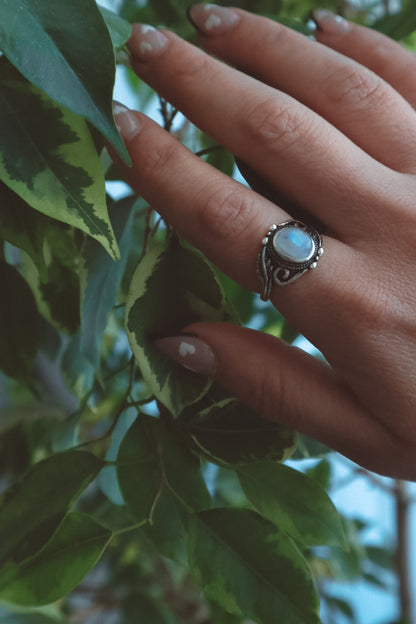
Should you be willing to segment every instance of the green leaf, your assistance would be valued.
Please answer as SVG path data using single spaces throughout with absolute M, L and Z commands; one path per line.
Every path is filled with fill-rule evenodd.
M 137 199 L 133 196 L 121 200 L 110 205 L 110 213 L 113 217 L 115 235 L 118 241 L 121 257 L 120 262 L 114 263 L 101 247 L 92 239 L 88 240 L 83 251 L 85 262 L 82 272 L 81 277 L 85 285 L 82 306 L 82 319 L 80 339 L 80 345 L 81 353 L 93 364 L 94 368 L 98 368 L 100 360 L 103 335 L 106 327 L 109 315 L 113 309 L 127 260 L 129 248 L 131 243 L 131 232 L 133 217 L 132 207 Z
M 62 355 L 61 362 L 61 368 L 64 380 L 67 386 L 81 401 L 85 395 L 91 390 L 95 380 L 95 369 L 93 365 L 80 351 L 80 333 L 78 332 L 68 341 L 67 346 Z
M 57 620 L 41 613 L 4 613 L 3 615 L 3 610 L 0 610 L 0 615 L 2 624 L 57 624 Z
M 366 554 L 369 560 L 374 564 L 379 567 L 383 568 L 387 570 L 392 570 L 394 567 L 394 550 L 391 548 L 387 548 L 376 546 L 366 546 Z
M 354 611 L 351 605 L 343 599 L 338 598 L 331 596 L 327 597 L 326 596 L 326 600 L 331 609 L 335 610 L 343 614 L 345 617 L 354 622 L 356 622 L 356 619 Z
M 0 48 L 17 69 L 31 82 L 40 88 L 54 100 L 92 123 L 114 146 L 125 160 L 129 162 L 127 152 L 114 123 L 112 112 L 112 94 L 115 76 L 115 63 L 112 41 L 104 20 L 94 0 L 43 0 L 37 3 L 30 0 L 3 0 L 0 4 Z
M 10 189 L 7 185 L 0 181 L 0 202 L 1 206 L 0 215 L 0 238 L 25 251 L 31 258 L 36 265 L 43 271 L 45 267 L 45 260 L 43 248 L 43 242 L 49 227 L 56 223 L 53 219 L 49 218 L 34 210 L 20 197 Z
M 327 459 L 323 459 L 317 463 L 314 467 L 307 470 L 306 473 L 309 478 L 317 482 L 320 486 L 326 490 L 328 490 L 330 486 L 331 466 Z
M 309 546 L 323 544 L 342 546 L 348 548 L 340 516 L 325 491 L 319 484 L 302 473 L 282 464 L 266 462 L 239 467 L 238 472 L 239 480 L 246 495 L 257 511 L 293 538 L 297 543 Z
M 143 593 L 139 593 L 128 597 L 123 606 L 121 624 L 139 624 L 140 621 L 144 624 L 179 624 L 179 620 L 171 613 L 168 610 L 161 600 L 157 600 Z
M 287 536 L 254 512 L 240 509 L 216 509 L 195 514 L 191 519 L 189 531 L 189 556 L 191 571 L 209 599 L 213 600 L 230 613 L 252 619 L 259 624 L 269 624 L 277 618 L 285 624 L 316 624 L 320 622 L 318 614 L 319 602 L 309 567 L 299 550 Z
M 117 49 L 123 46 L 131 36 L 132 30 L 130 23 L 112 11 L 104 7 L 98 6 L 100 12 L 107 26 L 112 42 L 114 48 Z
M 22 380 L 28 380 L 30 376 L 34 359 L 40 345 L 40 328 L 39 317 L 35 301 L 29 286 L 17 270 L 12 266 L 0 259 L 0 290 L 1 294 L 0 311 L 0 370 L 10 377 Z
M 0 598 L 12 603 L 27 606 L 38 606 L 52 603 L 64 596 L 75 588 L 98 561 L 112 534 L 86 514 L 76 513 L 69 513 L 45 547 L 38 553 L 26 560 L 7 569 L 0 573 Z
M 164 488 L 159 497 L 152 516 L 152 522 L 145 525 L 141 528 L 141 531 L 154 547 L 157 553 L 175 561 L 187 569 L 188 565 L 187 549 L 188 543 L 188 514 L 185 508 L 174 494 L 169 489 Z
M 55 455 L 32 466 L 23 478 L 4 493 L 0 501 L 0 535 L 8 537 L 0 541 L 0 563 L 8 558 L 18 562 L 32 554 L 44 546 L 61 522 L 64 516 L 74 501 L 95 477 L 103 466 L 103 462 L 93 455 L 84 451 L 67 451 Z
M 154 339 L 162 336 L 177 335 L 187 324 L 201 320 L 212 321 L 229 320 L 230 316 L 226 309 L 225 297 L 213 270 L 201 254 L 191 249 L 181 246 L 176 237 L 172 237 L 170 242 L 163 244 L 155 244 L 140 263 L 133 277 L 126 303 L 126 327 L 130 344 L 144 379 L 152 392 L 174 415 L 178 415 L 187 406 L 196 402 L 205 394 L 212 383 L 210 379 L 187 370 L 172 361 L 158 350 L 154 344 Z
M 192 455 L 174 433 L 167 430 L 162 421 L 140 413 L 137 420 L 128 431 L 120 447 L 117 462 L 117 471 L 120 488 L 127 505 L 138 521 L 152 520 L 159 499 L 165 488 L 169 489 L 181 503 L 189 510 L 205 509 L 210 506 L 210 498 L 200 471 L 199 461 Z
M 10 72 L 8 64 L 3 62 L 0 66 L 0 132 L 2 139 L 0 146 L 0 178 L 33 208 L 46 215 L 80 229 L 98 240 L 115 260 L 119 258 L 119 253 L 107 212 L 104 177 L 100 161 L 86 123 L 83 119 L 54 102 L 35 87 L 27 82 L 15 72 Z
M 43 258 L 37 257 L 37 264 L 28 256 L 22 253 L 22 272 L 30 285 L 36 301 L 38 309 L 47 321 L 57 329 L 66 333 L 73 334 L 78 330 L 80 323 L 80 250 L 75 240 L 76 231 L 65 224 L 47 218 L 31 209 L 32 214 L 52 222 L 45 232 L 42 246 Z
M 299 19 L 297 18 L 284 17 L 280 15 L 270 14 L 265 15 L 265 16 L 278 22 L 285 26 L 302 34 L 306 36 L 310 36 L 314 34 L 314 28 L 309 26 Z
M 237 465 L 264 460 L 279 461 L 288 457 L 293 447 L 295 439 L 295 434 L 281 425 L 262 418 L 249 408 L 234 399 L 225 399 L 202 411 L 187 423 L 187 429 L 197 447 L 214 463 Z
M 396 40 L 400 40 L 413 33 L 416 29 L 416 4 L 415 0 L 405 0 L 402 4 L 402 10 L 393 15 L 386 15 L 377 20 L 372 26 L 376 30 Z

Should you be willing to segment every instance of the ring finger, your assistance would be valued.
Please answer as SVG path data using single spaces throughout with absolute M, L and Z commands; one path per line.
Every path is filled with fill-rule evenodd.
M 256 271 L 257 257 L 261 247 L 261 241 L 271 224 L 283 222 L 291 218 L 286 212 L 254 192 L 228 177 L 197 157 L 165 131 L 142 114 L 135 113 L 115 104 L 116 119 L 133 161 L 132 169 L 125 168 L 126 180 L 185 238 L 202 251 L 220 268 L 243 286 L 251 290 L 259 290 L 261 283 Z M 338 279 L 346 266 L 352 267 L 353 274 L 360 272 L 358 259 L 359 255 L 342 243 L 325 235 L 325 256 L 320 262 L 323 266 L 291 286 L 285 286 L 283 298 L 278 287 L 272 293 L 272 301 L 298 325 L 300 331 L 312 338 L 313 333 L 318 333 L 316 319 L 321 317 L 321 305 L 314 295 L 317 287 L 326 295 L 327 310 L 335 309 L 331 302 L 337 298 L 341 287 L 345 297 L 346 281 Z M 296 303 L 300 295 L 312 300 L 309 314 L 297 318 Z

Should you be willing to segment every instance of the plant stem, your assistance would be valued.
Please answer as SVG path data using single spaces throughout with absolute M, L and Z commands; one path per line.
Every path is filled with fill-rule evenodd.
M 415 624 L 412 600 L 410 560 L 410 536 L 409 525 L 410 499 L 408 495 L 408 487 L 405 481 L 396 480 L 394 492 L 395 496 L 397 537 L 396 558 L 396 567 L 399 583 L 400 611 L 400 617 L 404 624 Z

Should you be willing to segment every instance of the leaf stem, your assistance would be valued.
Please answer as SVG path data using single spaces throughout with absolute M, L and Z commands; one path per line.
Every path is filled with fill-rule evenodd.
M 84 442 L 78 445 L 74 448 L 78 449 L 104 440 L 111 437 L 123 412 L 128 406 L 128 400 L 131 393 L 134 380 L 135 364 L 135 360 L 133 355 L 129 361 L 130 371 L 129 383 L 127 389 L 125 393 L 122 401 L 117 411 L 114 419 L 111 425 L 107 431 L 101 436 Z
M 128 532 L 136 529 L 139 528 L 148 522 L 147 518 L 146 520 L 139 521 L 138 523 L 122 529 L 116 530 L 118 531 L 113 532 L 113 537 L 116 536 L 121 535 Z

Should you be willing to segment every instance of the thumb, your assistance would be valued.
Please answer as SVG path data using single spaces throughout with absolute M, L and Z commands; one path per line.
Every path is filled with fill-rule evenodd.
M 223 323 L 196 323 L 184 328 L 184 335 L 165 338 L 155 341 L 158 348 L 175 361 L 195 372 L 212 376 L 239 400 L 253 408 L 260 415 L 318 440 L 363 465 L 382 472 L 380 461 L 380 446 L 392 446 L 386 430 L 366 413 L 344 383 L 328 365 L 295 347 L 290 346 L 275 337 L 256 331 Z

